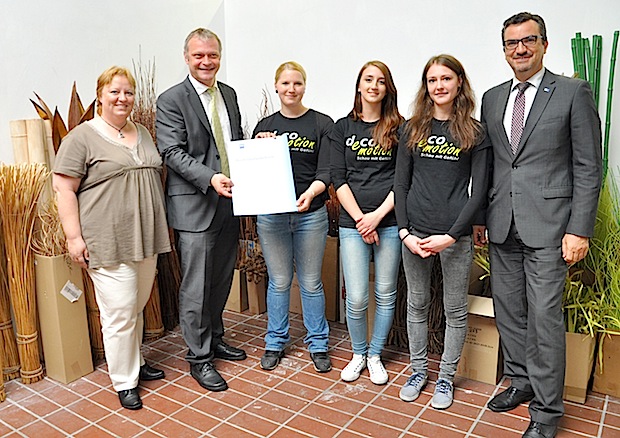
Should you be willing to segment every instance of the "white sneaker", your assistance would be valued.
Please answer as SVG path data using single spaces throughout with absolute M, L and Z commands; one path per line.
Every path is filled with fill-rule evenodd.
M 382 385 L 387 383 L 389 379 L 388 374 L 383 365 L 381 361 L 380 355 L 373 355 L 368 357 L 367 362 L 367 366 L 369 371 L 370 377 L 371 382 L 377 385 Z
M 343 381 L 350 382 L 357 380 L 360 376 L 361 372 L 366 368 L 366 355 L 357 354 L 353 354 L 353 358 L 345 368 L 341 372 L 341 378 Z

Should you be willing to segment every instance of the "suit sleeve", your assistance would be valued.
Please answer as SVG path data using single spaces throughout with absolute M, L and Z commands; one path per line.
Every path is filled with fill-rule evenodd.
M 566 229 L 566 233 L 587 237 L 592 236 L 596 219 L 599 192 L 601 185 L 602 173 L 601 130 L 599 117 L 589 84 L 580 80 L 571 105 L 570 123 L 572 156 L 573 186 L 573 192 L 570 218 Z
M 170 169 L 203 193 L 206 194 L 210 186 L 211 177 L 218 172 L 202 163 L 188 153 L 188 135 L 183 114 L 171 93 L 163 93 L 157 101 L 156 125 L 157 145 L 165 163 Z

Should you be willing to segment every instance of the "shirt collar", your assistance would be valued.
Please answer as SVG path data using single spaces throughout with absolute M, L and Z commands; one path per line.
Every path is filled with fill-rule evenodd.
M 534 88 L 534 89 L 538 89 L 541 83 L 546 70 L 544 67 L 541 70 L 536 73 L 525 82 L 530 82 L 530 86 Z M 511 91 L 514 91 L 516 89 L 516 85 L 520 83 L 522 81 L 520 81 L 515 77 L 512 81 Z
M 197 80 L 190 74 L 188 77 L 190 81 L 190 82 L 196 91 L 199 96 L 203 94 L 208 88 L 213 88 L 217 90 L 218 90 L 217 84 L 216 80 L 213 87 L 209 87 L 202 83 Z

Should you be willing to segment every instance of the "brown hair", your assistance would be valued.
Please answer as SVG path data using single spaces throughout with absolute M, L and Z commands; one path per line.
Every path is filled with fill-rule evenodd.
M 422 75 L 420 87 L 411 106 L 412 115 L 405 128 L 405 133 L 408 137 L 407 146 L 411 149 L 415 149 L 420 141 L 431 134 L 434 111 L 434 103 L 428 92 L 427 83 L 427 73 L 431 66 L 435 64 L 445 66 L 454 72 L 461 81 L 461 85 L 452 105 L 452 113 L 449 120 L 449 132 L 459 143 L 462 150 L 466 151 L 472 149 L 480 140 L 483 134 L 482 124 L 473 118 L 475 107 L 475 97 L 467 76 L 462 65 L 455 57 L 445 54 L 441 54 L 431 58 L 424 67 Z
M 362 75 L 365 69 L 371 66 L 377 67 L 385 75 L 386 94 L 381 103 L 381 116 L 379 121 L 375 127 L 372 134 L 373 139 L 385 150 L 389 150 L 398 143 L 398 129 L 404 118 L 398 111 L 397 104 L 397 91 L 389 68 L 382 61 L 373 60 L 364 64 L 360 70 L 357 79 L 355 89 L 356 91 L 353 108 L 348 116 L 353 118 L 353 120 L 360 120 L 362 112 L 362 103 L 361 94 L 358 90 Z
M 502 39 L 502 46 L 504 46 L 504 39 L 505 31 L 508 26 L 520 24 L 531 20 L 537 23 L 539 27 L 539 31 L 543 41 L 547 41 L 547 34 L 545 22 L 541 16 L 527 12 L 521 12 L 510 17 L 504 21 L 501 33 Z
M 135 91 L 136 86 L 136 82 L 131 72 L 127 68 L 123 67 L 116 66 L 112 66 L 101 73 L 97 80 L 96 97 L 97 95 L 97 114 L 101 116 L 101 103 L 100 99 L 103 87 L 111 83 L 115 76 L 123 76 L 127 78 L 131 85 Z
M 294 61 L 288 61 L 281 64 L 277 69 L 275 73 L 275 84 L 278 80 L 283 71 L 287 70 L 291 70 L 299 72 L 302 76 L 304 83 L 306 82 L 306 73 L 303 67 L 298 63 Z

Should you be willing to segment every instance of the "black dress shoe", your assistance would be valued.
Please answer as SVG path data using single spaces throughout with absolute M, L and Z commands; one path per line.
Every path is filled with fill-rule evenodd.
M 216 358 L 228 360 L 243 360 L 247 358 L 245 351 L 243 350 L 229 345 L 224 342 L 221 342 L 213 347 L 214 355 Z
M 534 396 L 533 392 L 529 391 L 523 391 L 511 386 L 510 387 L 497 395 L 490 401 L 489 401 L 487 405 L 491 411 L 498 412 L 505 412 L 514 409 L 522 403 L 532 400 Z
M 555 438 L 557 431 L 557 426 L 549 425 L 533 421 L 531 421 L 529 426 L 521 438 Z
M 141 399 L 138 392 L 137 388 L 133 388 L 133 389 L 118 391 L 119 401 L 120 399 L 121 406 L 127 409 L 134 410 L 142 409 L 143 405 Z
M 211 362 L 205 362 L 203 363 L 195 364 L 191 365 L 191 376 L 204 388 L 214 392 L 226 390 L 228 387 L 226 382 L 216 370 Z
M 154 368 L 146 363 L 140 367 L 139 379 L 143 381 L 150 381 L 162 379 L 165 377 L 164 371 Z

